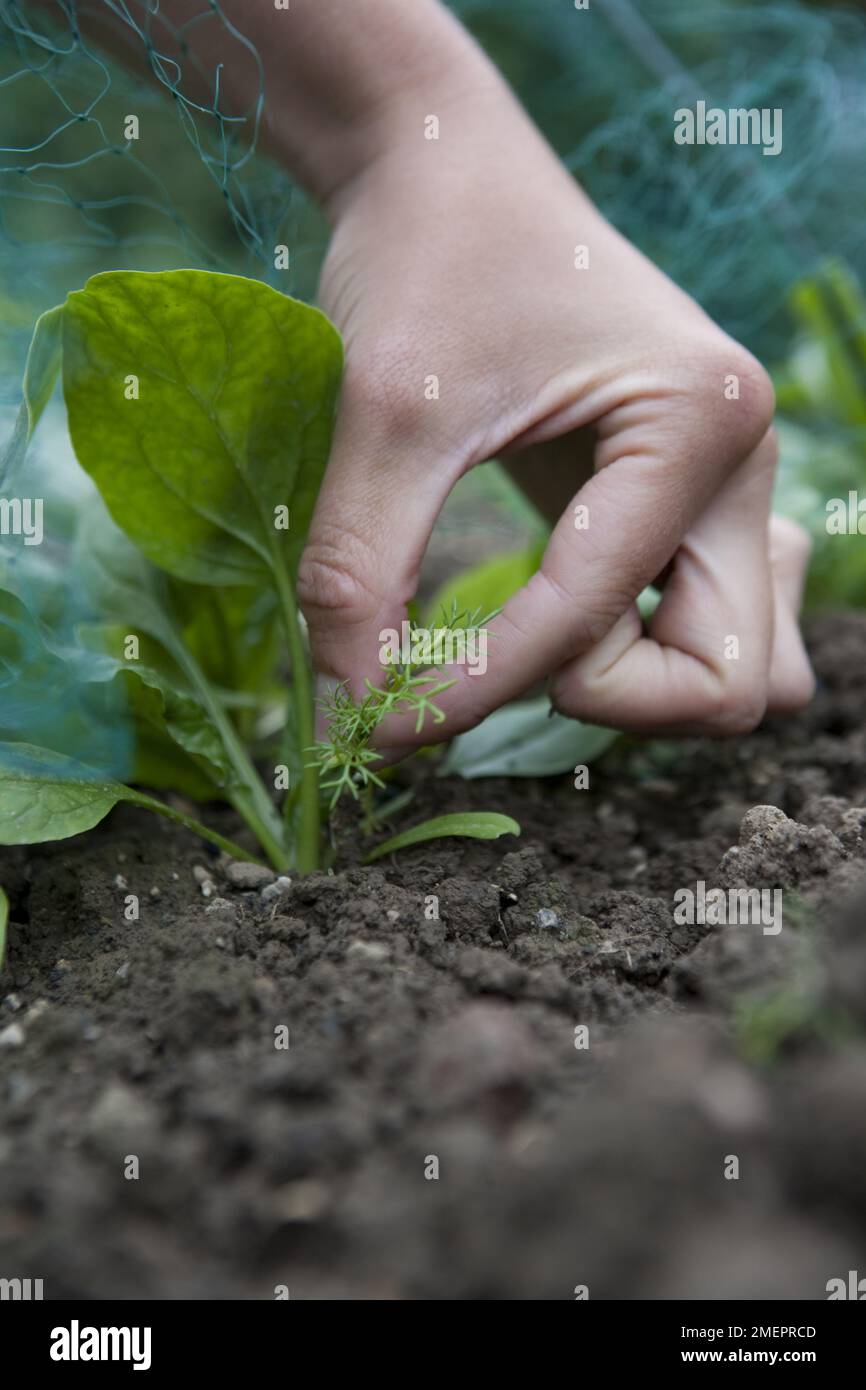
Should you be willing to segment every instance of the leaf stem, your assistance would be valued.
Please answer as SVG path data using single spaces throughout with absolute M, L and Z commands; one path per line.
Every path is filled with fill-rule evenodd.
M 295 734 L 300 755 L 301 769 L 300 802 L 298 807 L 297 866 L 301 873 L 314 872 L 319 866 L 321 825 L 320 811 L 319 776 L 316 766 L 308 764 L 304 754 L 315 742 L 315 719 L 311 671 L 298 617 L 298 609 L 293 586 L 282 556 L 275 549 L 273 569 L 276 580 L 283 625 L 290 656 L 295 716 Z M 284 804 L 284 814 L 287 826 L 297 802 L 288 795 Z
M 249 862 L 259 862 L 242 847 L 207 827 L 193 818 L 144 793 L 128 789 L 124 799 L 142 807 L 153 811 L 172 821 L 181 825 L 210 842 L 234 858 Z
M 292 866 L 283 840 L 281 823 L 275 805 L 257 772 L 230 719 L 197 662 L 183 642 L 173 643 L 173 654 L 184 670 L 207 710 L 221 738 L 227 755 L 237 775 L 240 786 L 228 789 L 229 800 L 256 835 L 274 867 L 281 872 Z

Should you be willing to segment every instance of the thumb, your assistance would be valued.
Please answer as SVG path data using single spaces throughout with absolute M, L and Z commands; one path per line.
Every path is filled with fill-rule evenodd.
M 356 699 L 365 692 L 365 679 L 382 680 L 378 655 L 385 628 L 399 629 L 416 590 L 420 566 L 433 526 L 455 477 L 440 456 L 435 458 L 428 430 L 423 429 L 423 408 L 394 410 L 394 400 L 384 401 L 382 386 L 361 389 L 347 377 L 331 455 L 298 572 L 298 600 L 309 628 L 313 666 L 322 683 L 347 682 Z

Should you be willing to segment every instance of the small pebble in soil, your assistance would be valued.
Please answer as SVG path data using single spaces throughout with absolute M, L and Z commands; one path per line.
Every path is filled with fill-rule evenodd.
M 17 1012 L 22 1006 L 22 1002 L 19 995 L 11 993 L 3 998 L 3 1005 L 12 1012 Z
M 760 1087 L 745 1069 L 729 1064 L 721 1064 L 711 1068 L 701 1084 L 700 1103 L 705 1112 L 716 1122 L 730 1129 L 743 1129 L 755 1127 L 763 1120 L 766 1112 L 766 1104 Z
M 228 914 L 234 919 L 236 912 L 235 905 L 227 899 L 222 897 L 216 897 L 213 901 L 208 904 L 205 910 L 207 914 Z
M 561 923 L 559 915 L 552 909 L 546 907 L 540 909 L 536 914 L 536 923 L 540 930 L 561 930 Z
M 12 1073 L 9 1077 L 7 1085 L 7 1094 L 10 1105 L 15 1106 L 24 1106 L 31 1100 L 36 1091 L 36 1087 L 30 1078 L 19 1073 Z
M 315 1222 L 326 1210 L 330 1201 L 330 1193 L 326 1184 L 315 1178 L 308 1178 L 292 1182 L 281 1187 L 273 1194 L 272 1203 L 273 1209 L 284 1222 Z
M 740 844 L 744 845 L 756 835 L 777 829 L 781 826 L 792 823 L 782 810 L 774 806 L 762 805 L 751 808 L 743 818 L 740 827 Z
M 285 895 L 290 889 L 292 885 L 292 881 L 290 877 L 282 875 L 277 878 L 276 882 L 267 885 L 261 892 L 260 897 L 263 902 L 269 902 Z
M 356 939 L 351 942 L 346 953 L 348 958 L 358 958 L 372 962 L 378 962 L 388 960 L 391 955 L 391 948 L 384 943 Z
M 25 1038 L 24 1029 L 17 1023 L 13 1023 L 4 1028 L 0 1033 L 0 1047 L 5 1048 L 16 1048 L 20 1047 L 24 1044 Z
M 230 861 L 225 868 L 225 877 L 233 886 L 242 890 L 259 890 L 274 883 L 276 876 L 274 872 L 266 866 L 250 862 Z
M 130 961 L 125 961 L 115 972 L 116 978 L 124 982 L 128 979 L 130 971 Z
M 128 887 L 128 883 L 125 877 L 118 873 L 113 880 L 114 887 L 121 891 L 125 891 Z
M 208 870 L 200 865 L 193 866 L 193 875 L 196 881 L 199 885 L 202 896 L 208 898 L 215 894 L 216 888 Z
M 149 1148 L 158 1129 L 158 1116 L 150 1103 L 124 1083 L 110 1082 L 104 1089 L 91 1109 L 84 1126 L 87 1138 L 113 1161 L 118 1151 L 123 1152 L 126 1144 L 133 1153 Z
M 153 899 L 158 899 L 161 895 L 161 891 L 158 886 L 152 886 L 150 890 L 150 897 Z

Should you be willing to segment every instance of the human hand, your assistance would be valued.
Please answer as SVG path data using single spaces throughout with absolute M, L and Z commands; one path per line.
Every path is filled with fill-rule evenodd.
M 361 692 L 365 677 L 378 680 L 381 632 L 401 626 L 433 525 L 452 486 L 474 464 L 506 453 L 532 488 L 572 497 L 555 526 L 539 572 L 492 623 L 486 675 L 449 667 L 456 684 L 439 700 L 446 722 L 416 736 L 413 721 L 396 718 L 379 733 L 386 756 L 469 729 L 497 707 L 547 677 L 554 706 L 569 716 L 641 732 L 736 734 L 752 729 L 767 709 L 794 709 L 809 699 L 814 683 L 795 620 L 809 544 L 791 523 L 768 524 L 776 459 L 772 387 L 762 367 L 610 226 L 583 195 L 497 78 L 479 82 L 477 69 L 465 85 L 451 77 L 434 103 L 429 92 L 403 98 L 373 157 L 333 197 L 335 233 L 321 283 L 321 304 L 346 337 L 347 369 L 334 449 L 301 565 L 299 588 L 317 670 Z M 665 576 L 663 599 L 646 633 L 633 602 L 643 587 Z M 439 140 L 425 140 L 425 116 L 436 112 Z M 588 248 L 588 268 L 574 264 L 578 246 Z

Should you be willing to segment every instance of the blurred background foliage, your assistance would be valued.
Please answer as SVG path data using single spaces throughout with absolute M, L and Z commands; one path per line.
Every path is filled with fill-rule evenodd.
M 866 589 L 866 536 L 828 536 L 825 503 L 862 486 L 866 406 L 866 239 L 861 228 L 866 191 L 866 11 L 790 0 L 597 0 L 582 12 L 569 0 L 453 0 L 452 6 L 490 51 L 535 119 L 608 217 L 766 363 L 778 386 L 783 459 L 778 504 L 809 527 L 817 544 L 808 595 L 811 604 L 859 604 Z M 260 123 L 267 99 L 257 54 L 210 0 L 202 0 L 202 22 L 222 26 L 223 63 L 247 65 L 257 97 L 244 113 L 226 108 L 214 73 L 195 73 L 181 34 L 170 29 L 153 0 L 90 0 L 88 11 L 115 25 L 128 44 L 125 65 L 80 38 L 75 0 L 46 5 L 3 0 L 0 4 L 0 344 L 0 407 L 17 407 L 24 356 L 34 319 L 95 272 L 115 268 L 161 269 L 189 265 L 256 275 L 305 298 L 312 297 L 327 235 L 322 218 L 287 176 L 258 151 Z M 497 469 L 478 469 L 458 486 L 437 533 L 428 585 L 460 565 L 538 542 L 544 527 Z M 673 111 L 702 97 L 711 105 L 783 108 L 783 153 L 767 158 L 755 147 L 684 147 L 673 144 Z M 291 273 L 274 270 L 273 247 L 291 247 Z M 124 139 L 125 117 L 135 112 L 147 138 Z M 41 449 L 63 450 L 49 419 Z

